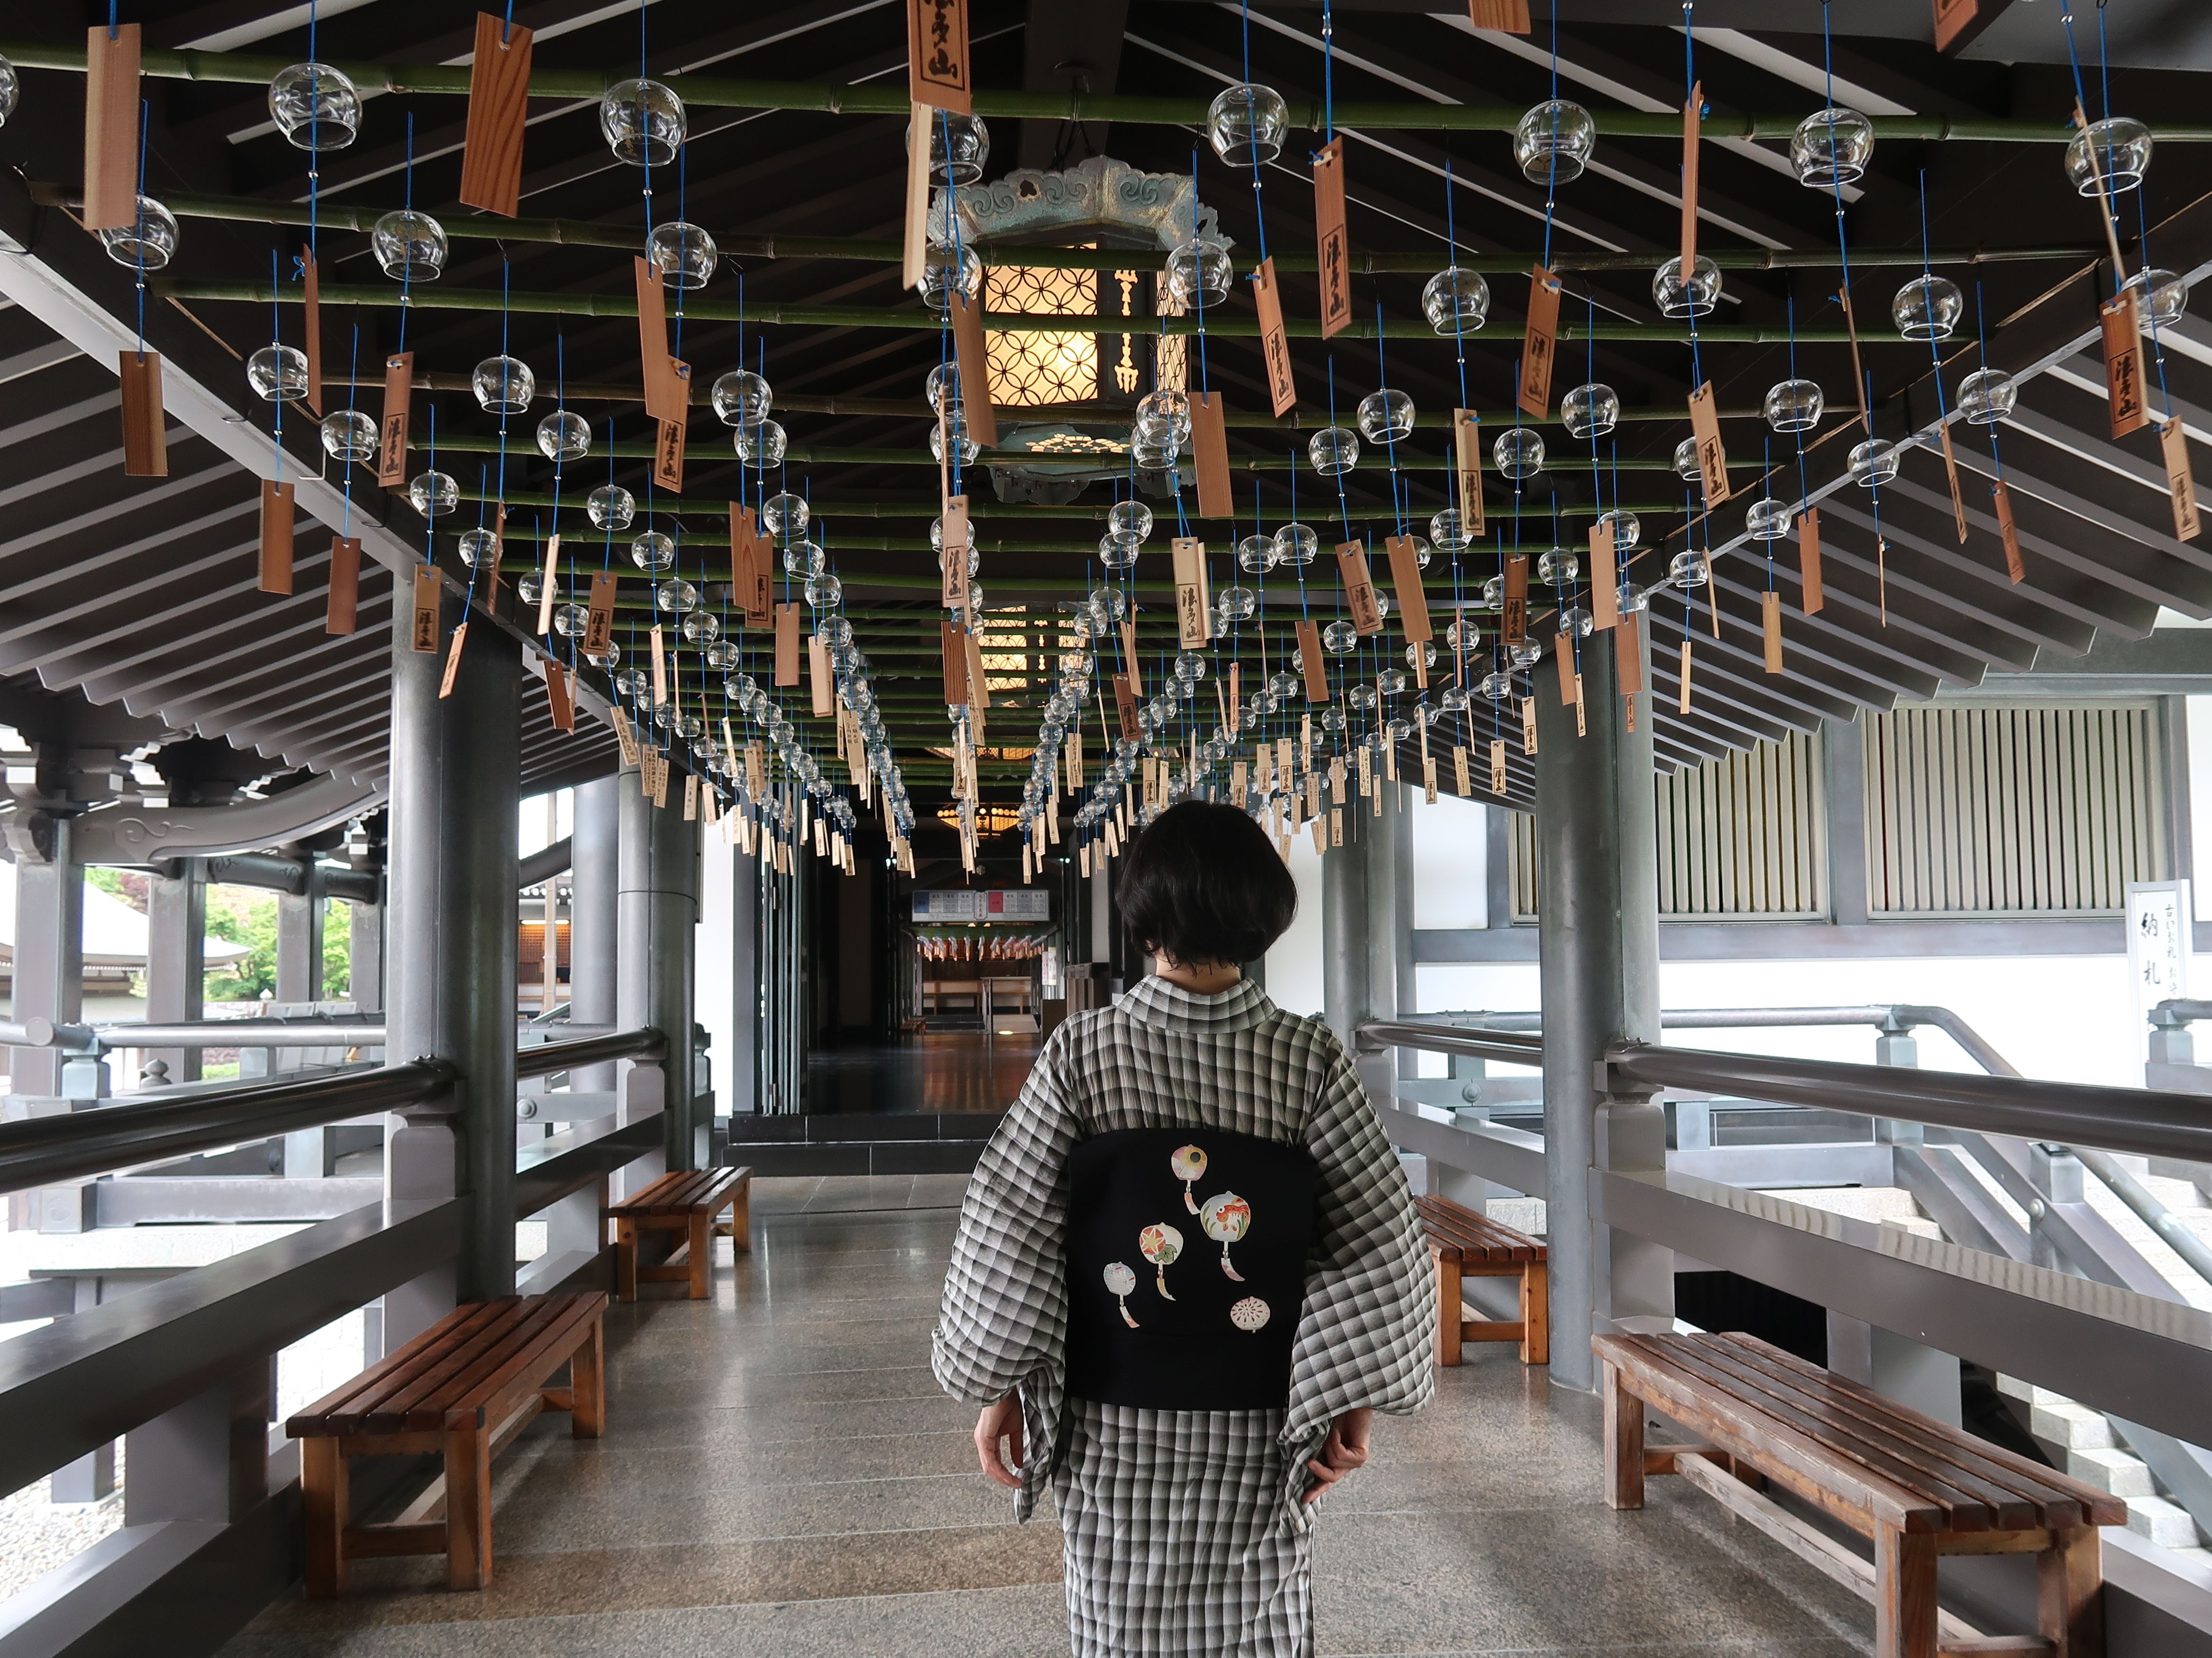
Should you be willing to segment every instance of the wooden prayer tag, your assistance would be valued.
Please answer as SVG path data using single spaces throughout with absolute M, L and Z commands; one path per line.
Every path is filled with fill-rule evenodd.
M 587 598 L 587 618 L 581 648 L 586 657 L 596 659 L 606 657 L 612 647 L 613 615 L 617 579 L 612 572 L 602 572 L 592 574 Z
M 1518 407 L 1533 417 L 1542 420 L 1549 416 L 1549 392 L 1555 354 L 1561 286 L 1559 278 L 1543 266 L 1533 268 L 1518 394 Z
M 545 678 L 550 720 L 555 728 L 566 733 L 573 733 L 574 727 L 574 704 L 568 683 L 567 671 L 559 661 L 549 659 L 545 664 Z
M 1577 700 L 1580 675 L 1576 664 L 1574 641 L 1566 633 L 1556 635 L 1554 653 L 1562 706 L 1571 706 Z
M 1186 650 L 1200 650 L 1212 641 L 1212 621 L 1204 543 L 1195 537 L 1176 537 L 1171 542 L 1180 647 Z
M 970 439 L 987 450 L 997 447 L 999 435 L 990 396 L 990 383 L 981 293 L 972 298 L 956 290 L 951 299 L 951 322 L 958 372 L 960 399 Z
M 1524 642 L 1527 637 L 1528 561 L 1524 554 L 1516 553 L 1508 556 L 1504 566 L 1501 623 L 1501 641 L 1509 647 Z
M 434 567 L 426 563 L 414 567 L 410 647 L 416 653 L 435 653 L 440 647 L 441 635 L 441 586 Z
M 685 822 L 696 821 L 698 816 L 699 792 L 697 774 L 687 772 L 683 799 L 683 816 Z
M 1531 695 L 1522 700 L 1520 707 L 1522 745 L 1524 755 L 1534 756 L 1538 752 L 1538 734 L 1534 698 Z
M 106 26 L 95 26 L 88 31 L 82 216 L 87 231 L 125 228 L 136 223 L 140 147 L 140 25 L 128 22 L 117 27 L 112 39 Z
M 1125 617 L 1120 625 L 1123 664 L 1133 692 L 1140 699 L 1145 694 L 1141 660 L 1138 652 L 1133 617 Z
M 1383 621 L 1376 600 L 1362 542 L 1355 540 L 1337 545 L 1335 552 L 1339 561 L 1347 606 L 1356 633 L 1364 636 L 1382 631 Z
M 950 708 L 959 708 L 968 701 L 966 653 L 958 631 L 950 621 L 940 621 L 940 652 L 945 704 Z
M 1121 735 L 1124 740 L 1137 741 L 1139 734 L 1136 693 L 1127 674 L 1116 674 L 1112 678 Z
M 988 709 L 990 704 L 989 690 L 981 658 L 979 636 L 971 629 L 963 633 L 969 680 L 969 701 L 973 710 Z M 978 719 L 977 726 L 980 742 L 981 722 Z
M 968 0 L 908 0 L 909 94 L 912 101 L 961 114 L 972 113 Z
M 1613 629 L 1620 620 L 1619 580 L 1612 524 L 1601 522 L 1594 525 L 1588 534 L 1591 562 L 1590 593 L 1593 627 L 1599 630 Z
M 1468 0 L 1470 19 L 1474 27 L 1525 35 L 1532 32 L 1528 0 Z
M 1273 413 L 1279 418 L 1296 407 L 1297 396 L 1277 281 L 1271 258 L 1260 263 L 1254 282 L 1254 295 L 1260 325 L 1263 356 L 1267 375 Z
M 775 607 L 774 661 L 775 670 L 774 683 L 778 687 L 796 687 L 799 682 L 800 605 L 794 604 L 785 604 Z
M 410 404 L 411 398 L 412 352 L 404 352 L 387 356 L 376 482 L 383 488 L 403 487 L 406 482 Z
M 1679 694 L 1678 712 L 1686 715 L 1692 712 L 1692 643 L 1686 636 L 1680 645 L 1678 674 Z
M 739 507 L 738 526 L 742 531 L 744 561 L 738 568 L 742 582 L 739 596 L 744 608 L 745 627 L 767 628 L 773 624 L 773 547 L 769 539 L 757 530 L 751 509 Z
M 670 370 L 673 360 L 668 350 L 663 277 L 657 265 L 641 255 L 634 257 L 634 284 L 637 309 L 643 396 L 647 415 L 659 422 L 678 417 L 678 387 Z
M 1326 702 L 1328 697 L 1328 677 L 1325 660 L 1319 638 L 1320 624 L 1316 622 L 1302 620 L 1295 625 L 1306 699 L 1313 703 Z
M 1711 385 L 1709 380 L 1689 396 L 1688 405 L 1706 504 L 1708 509 L 1729 499 L 1726 458 L 1720 431 Z
M 163 477 L 167 476 L 165 413 L 162 400 L 161 357 L 155 353 L 125 347 L 118 356 L 124 451 L 124 472 L 126 477 Z
M 1978 0 L 1932 0 L 1935 43 L 1939 52 L 1948 51 L 1978 15 Z
M 659 420 L 653 475 L 656 485 L 678 494 L 682 493 L 687 422 L 684 416 L 689 410 L 679 404 L 679 418 Z
M 1199 517 L 1233 519 L 1235 507 L 1225 434 L 1225 411 L 1221 393 L 1191 392 L 1188 395 L 1191 428 L 1190 448 L 1195 478 Z
M 1403 635 L 1408 642 L 1423 642 L 1433 639 L 1434 635 L 1421 577 L 1419 552 L 1412 536 L 1394 536 L 1386 539 L 1386 548 Z
M 540 599 L 533 632 L 539 636 L 550 636 L 556 591 L 561 537 L 557 533 L 549 537 L 545 547 L 540 577 Z
M 1768 674 L 1778 674 L 1784 671 L 1783 647 L 1779 592 L 1769 590 L 1761 595 L 1761 607 L 1765 668 Z
M 441 701 L 449 696 L 454 689 L 469 623 L 465 620 L 456 627 L 451 639 L 438 695 Z
M 466 110 L 464 149 L 459 199 L 464 204 L 512 219 L 519 211 L 526 120 L 533 36 L 530 28 L 506 23 L 499 15 L 478 13 Z
M 1453 428 L 1455 461 L 1455 474 L 1457 507 L 1461 515 L 1462 531 L 1472 539 L 1486 533 L 1481 484 L 1480 434 L 1479 416 L 1474 410 L 1454 410 Z
M 1337 137 L 1316 155 L 1313 164 L 1321 335 L 1325 341 L 1342 331 L 1352 320 L 1344 171 L 1344 142 Z
M 1587 735 L 1587 719 L 1583 677 L 1577 671 L 1573 677 L 1573 689 L 1572 705 L 1575 710 L 1577 734 L 1578 738 Z
M 265 593 L 288 595 L 293 592 L 294 522 L 294 484 L 263 480 L 260 507 L 258 590 Z
M 1946 470 L 1948 488 L 1954 514 L 1955 528 L 1959 543 L 1963 545 L 1968 538 L 1968 521 L 1960 487 L 1960 480 L 1950 427 L 1948 421 L 1939 428 L 1940 447 Z
M 661 626 L 656 623 L 649 629 L 648 635 L 653 695 L 656 708 L 669 701 L 668 657 Z
M 1821 574 L 1819 508 L 1814 507 L 1804 511 L 1799 521 L 1800 559 L 1802 609 L 1808 616 L 1819 613 L 1824 604 Z
M 1992 494 L 2009 580 L 2016 585 L 2025 578 L 2024 562 L 2008 487 L 2002 478 L 1994 481 Z
M 817 718 L 829 718 L 835 713 L 834 683 L 825 643 L 817 633 L 807 638 L 807 665 L 812 715 Z
M 307 367 L 307 387 L 304 399 L 315 416 L 323 416 L 323 358 L 319 313 L 319 270 L 311 246 L 301 248 L 303 349 Z
M 1453 750 L 1455 793 L 1463 798 L 1473 793 L 1468 752 L 1464 744 L 1455 744 Z
M 359 575 L 362 549 L 360 539 L 354 537 L 332 537 L 325 629 L 327 635 L 349 635 L 356 630 Z
M 2136 293 L 2128 289 L 2103 304 L 2101 313 L 2112 436 L 2117 440 L 2142 428 L 2149 420 L 2143 380 L 2142 344 Z
M 904 202 L 902 269 L 902 287 L 908 291 L 918 288 L 927 266 L 927 230 L 932 194 L 927 135 L 935 116 L 930 106 L 916 101 L 910 104 L 906 191 Z
M 1683 108 L 1683 147 L 1680 184 L 1681 208 L 1679 270 L 1686 282 L 1693 270 L 1697 249 L 1699 143 L 1701 129 L 1702 84 L 1694 82 Z
M 1508 785 L 1505 742 L 1501 738 L 1493 738 L 1489 746 L 1491 792 L 1502 796 L 1506 791 Z
M 968 496 L 952 495 L 945 501 L 943 513 L 941 601 L 945 609 L 963 612 L 967 609 L 969 591 L 968 554 L 971 534 L 967 516 Z
M 2201 525 L 2183 422 L 2178 418 L 2170 418 L 2160 425 L 2160 442 L 2172 506 L 2177 538 L 2186 541 L 2197 538 Z
M 1621 618 L 1620 623 L 1613 630 L 1618 689 L 1624 696 L 1632 698 L 1644 689 L 1641 629 L 1637 616 L 1631 614 Z

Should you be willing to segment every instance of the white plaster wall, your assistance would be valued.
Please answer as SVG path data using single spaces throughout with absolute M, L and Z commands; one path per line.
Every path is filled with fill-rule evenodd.
M 724 844 L 720 829 L 702 829 L 702 907 L 696 943 L 695 1017 L 707 1029 L 716 1114 L 726 1114 L 732 1109 L 732 1076 L 735 1011 L 733 968 L 733 882 L 737 853 L 734 847 Z
M 1409 790 L 1415 884 L 1416 926 L 1421 929 L 1477 928 L 1488 925 L 1486 899 L 1487 808 L 1479 803 L 1442 793 L 1434 806 L 1426 805 L 1420 792 Z
M 1266 991 L 1277 1005 L 1297 1015 L 1318 1015 L 1323 1011 L 1322 938 L 1322 856 L 1314 850 L 1310 831 L 1292 839 L 1290 869 L 1297 889 L 1298 908 L 1292 925 L 1268 951 L 1265 958 Z

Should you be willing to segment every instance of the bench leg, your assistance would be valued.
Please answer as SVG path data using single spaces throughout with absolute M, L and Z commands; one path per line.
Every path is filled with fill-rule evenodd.
M 489 1584 L 491 1576 L 491 1487 L 490 1467 L 491 1428 L 487 1426 L 447 1429 L 444 1457 L 447 1498 L 445 1525 L 448 1560 L 448 1588 L 456 1590 L 480 1590 Z
M 2094 1526 L 2053 1532 L 2051 1547 L 2038 1555 L 2038 1633 L 2051 1643 L 2055 1658 L 2102 1658 L 2105 1650 L 2100 1533 Z
M 622 1302 L 635 1302 L 638 1297 L 638 1230 L 635 1222 L 628 1218 L 618 1218 L 616 1224 L 616 1298 Z
M 1893 1527 L 1880 1527 L 1875 1533 L 1875 1658 L 1938 1658 L 1937 1553 L 1934 1533 L 1910 1533 Z
M 1601 1383 L 1607 1504 L 1613 1509 L 1633 1509 L 1644 1507 L 1645 1419 L 1644 1401 L 1628 1389 L 1618 1366 L 1604 1364 Z
M 570 1363 L 572 1405 L 572 1437 L 595 1438 L 603 1436 L 605 1420 L 605 1347 L 603 1320 L 592 1319 L 586 1341 L 572 1357 Z
M 336 1436 L 311 1436 L 300 1442 L 301 1491 L 306 1527 L 307 1591 L 310 1598 L 330 1598 L 343 1592 L 347 1581 L 343 1540 L 349 1506 L 346 1462 Z
M 708 1299 L 710 1293 L 713 1226 L 712 1217 L 705 1212 L 695 1212 L 690 1217 L 688 1230 L 689 1249 L 689 1295 L 691 1299 Z
M 731 1213 L 731 1233 L 734 1252 L 750 1252 L 750 1181 L 738 1187 L 733 1195 Z
M 1442 1367 L 1456 1367 L 1462 1363 L 1462 1275 L 1459 1261 L 1437 1252 L 1435 1260 L 1437 1323 L 1436 1335 L 1436 1363 Z
M 1521 1279 L 1520 1309 L 1523 1329 L 1520 1356 L 1525 1365 L 1547 1365 L 1549 1337 L 1547 1271 L 1546 1264 L 1538 1261 L 1524 1267 Z

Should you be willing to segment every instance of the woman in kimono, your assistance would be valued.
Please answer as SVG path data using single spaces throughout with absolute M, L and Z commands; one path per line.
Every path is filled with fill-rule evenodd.
M 1342 1046 L 1320 1020 L 1285 1014 L 1239 973 L 1285 930 L 1296 911 L 1296 887 L 1261 827 L 1235 807 L 1190 802 L 1170 808 L 1136 840 L 1117 890 L 1125 925 L 1152 956 L 1156 972 L 1106 1008 L 1075 1015 L 1052 1035 L 968 1188 L 933 1341 L 934 1374 L 951 1394 L 982 1407 L 975 1437 L 984 1473 L 1017 1490 L 1016 1519 L 1027 1520 L 1048 1480 L 1064 1530 L 1066 1600 L 1076 1658 L 1304 1658 L 1313 1651 L 1310 1581 L 1313 1503 L 1366 1458 L 1372 1412 L 1410 1412 L 1431 1397 L 1434 1289 L 1404 1175 Z

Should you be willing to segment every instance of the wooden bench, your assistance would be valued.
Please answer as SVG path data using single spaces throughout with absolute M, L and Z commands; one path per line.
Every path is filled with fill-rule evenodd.
M 1607 1503 L 1615 1509 L 1641 1508 L 1647 1475 L 1678 1473 L 1830 1576 L 1875 1601 L 1877 1658 L 1927 1658 L 1971 1654 L 2101 1658 L 2104 1644 L 2099 1526 L 2124 1523 L 2124 1501 L 1903 1406 L 1746 1334 L 1599 1335 L 1592 1346 L 1602 1366 Z M 1937 1606 L 1937 1560 L 1944 1554 L 2033 1553 L 2037 1558 L 2039 1636 L 1986 1637 Z M 1760 1492 L 1767 1480 L 1873 1541 L 1871 1564 Z M 1646 1447 L 1646 1405 L 1705 1442 L 1689 1446 Z
M 286 1431 L 301 1444 L 309 1595 L 330 1597 L 345 1589 L 349 1559 L 445 1552 L 453 1589 L 480 1589 L 491 1580 L 491 1461 L 539 1409 L 568 1410 L 576 1437 L 599 1437 L 605 1427 L 603 1292 L 587 1294 L 501 1299 L 462 1306 L 337 1391 L 289 1419 Z M 444 1480 L 391 1524 L 351 1525 L 347 1463 L 358 1456 L 442 1455 Z M 567 1388 L 546 1385 L 565 1364 L 571 1372 Z
M 1438 1309 L 1437 1363 L 1446 1367 L 1461 1364 L 1462 1342 L 1518 1341 L 1523 1363 L 1548 1363 L 1548 1305 L 1546 1246 L 1464 1206 L 1437 1196 L 1415 1199 L 1436 1272 Z M 1517 1277 L 1520 1280 L 1520 1319 L 1498 1322 L 1475 1318 L 1462 1302 L 1462 1279 L 1470 1277 Z
M 687 1281 L 690 1299 L 705 1299 L 709 1294 L 712 1237 L 729 1236 L 736 1250 L 750 1249 L 749 1191 L 751 1169 L 744 1168 L 672 1172 L 659 1177 L 605 1212 L 617 1222 L 616 1264 L 617 1300 L 635 1302 L 640 1282 Z M 641 1233 L 672 1232 L 684 1235 L 666 1262 L 640 1266 Z M 717 1224 L 714 1218 L 726 1209 L 731 1212 L 731 1220 Z

